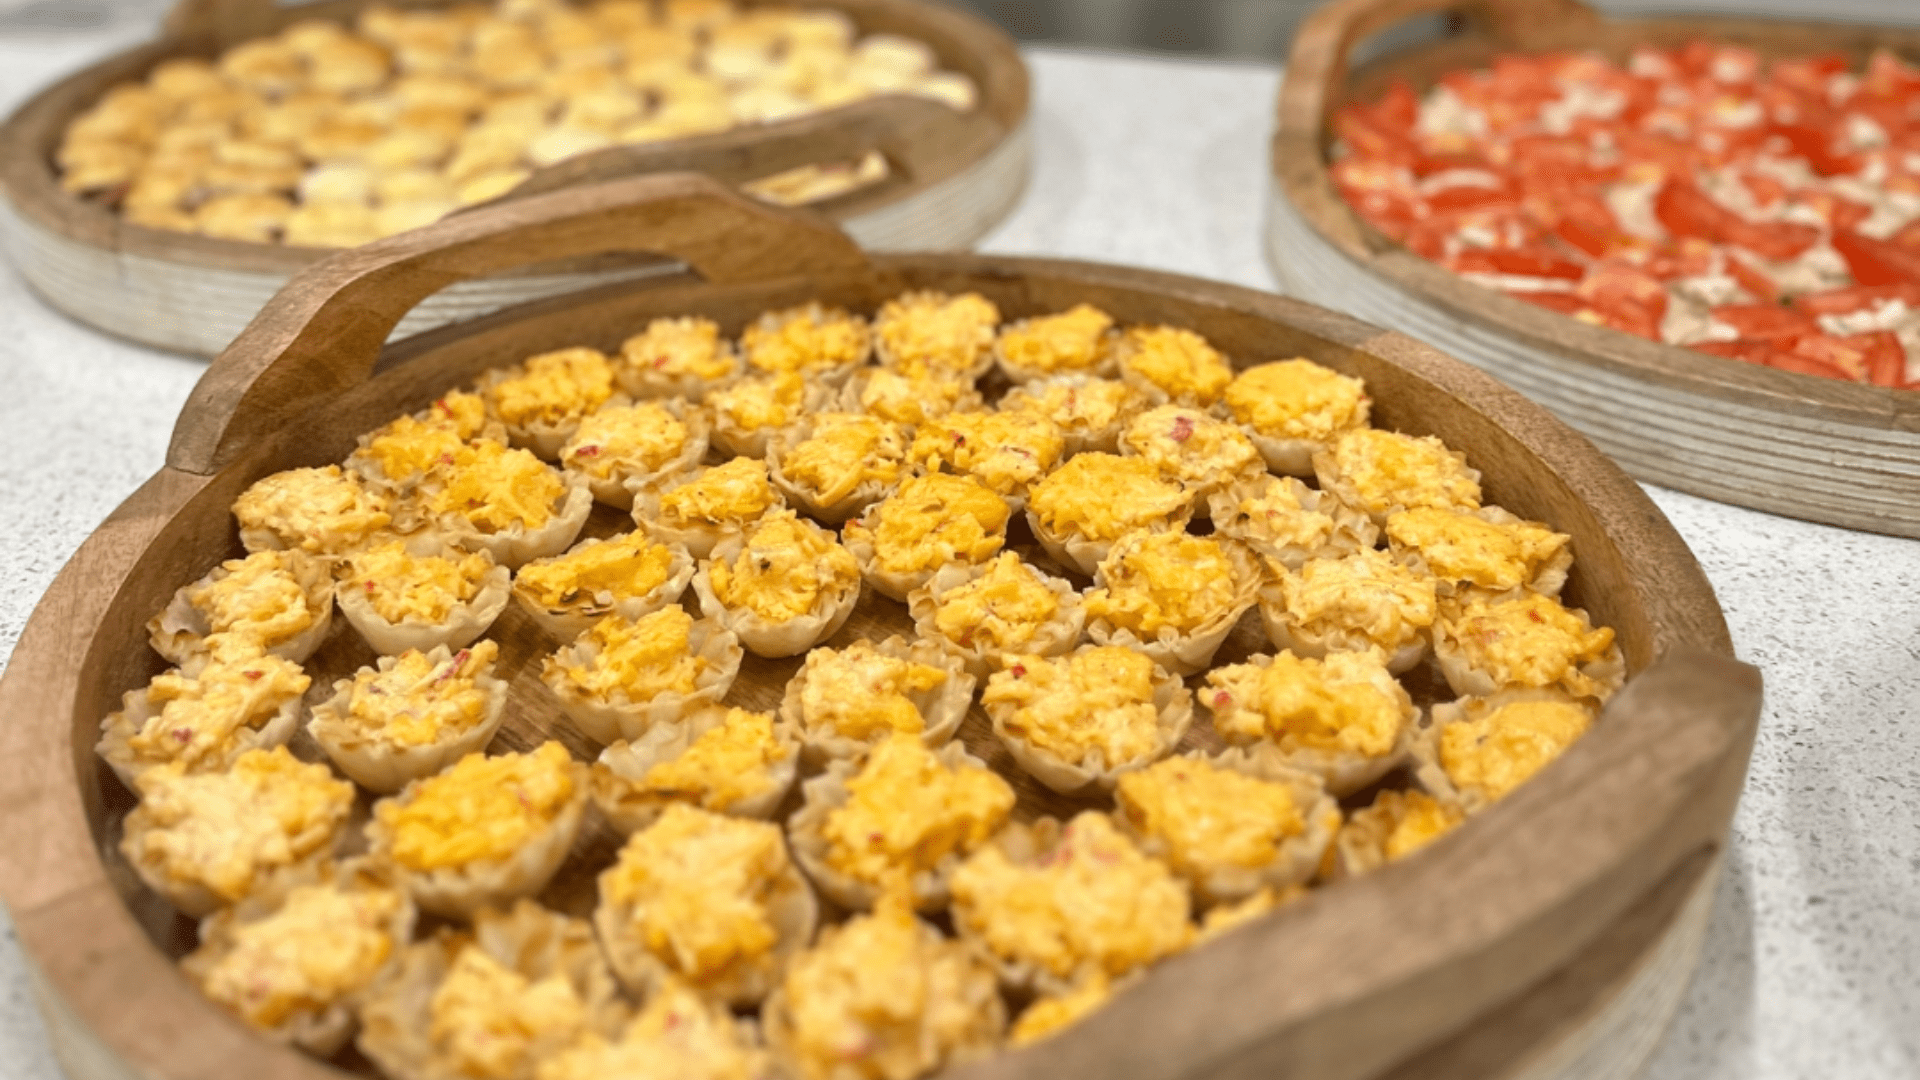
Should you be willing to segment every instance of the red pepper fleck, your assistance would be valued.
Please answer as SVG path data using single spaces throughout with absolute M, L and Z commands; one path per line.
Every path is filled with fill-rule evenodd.
M 1027 671 L 1023 664 L 1015 664 L 1009 669 L 1015 678 L 1023 677 Z
M 1544 623 L 1545 621 L 1542 615 L 1536 610 L 1529 609 L 1528 614 L 1529 618 L 1537 623 Z
M 1175 419 L 1170 437 L 1175 441 L 1183 443 L 1192 436 L 1194 428 L 1193 420 L 1189 417 L 1182 416 Z
M 242 673 L 250 680 L 257 680 L 264 676 L 264 672 L 256 670 L 247 670 Z
M 672 1030 L 678 1027 L 681 1022 L 681 1016 L 676 1012 L 669 1012 L 666 1017 L 664 1026 L 668 1030 Z
M 669 361 L 670 357 L 666 355 L 662 355 L 655 358 L 653 362 L 653 366 L 656 370 L 663 369 Z
M 376 591 L 376 583 L 370 580 L 364 583 L 365 592 L 370 595 Z
M 871 832 L 868 837 L 869 844 L 881 844 L 884 840 L 883 834 L 879 832 Z
M 191 742 L 194 734 L 193 728 L 179 728 L 172 731 L 172 735 L 176 740 L 184 745 Z
M 1232 698 L 1229 692 L 1221 691 L 1215 694 L 1214 699 L 1214 703 L 1215 707 L 1224 707 L 1232 704 Z
M 450 453 L 444 453 L 438 458 L 438 463 L 444 465 L 451 465 L 455 464 L 454 456 Z
M 955 446 L 965 446 L 966 440 L 963 435 L 956 433 L 953 436 Z
M 600 452 L 600 446 L 589 444 L 578 448 L 575 452 L 575 456 L 582 457 L 596 457 Z

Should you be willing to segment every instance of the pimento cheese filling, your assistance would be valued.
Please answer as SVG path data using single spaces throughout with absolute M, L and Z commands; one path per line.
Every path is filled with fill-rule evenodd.
M 1117 808 L 1141 834 L 1156 838 L 1165 845 L 1167 861 L 1179 872 L 1198 876 L 1223 867 L 1260 868 L 1275 861 L 1284 842 L 1305 832 L 1308 824 L 1288 785 L 1221 768 L 1203 759 L 1175 757 L 1120 776 L 1116 788 Z
M 493 640 L 483 640 L 436 663 L 419 650 L 411 649 L 394 658 L 390 669 L 364 668 L 355 674 L 343 718 L 369 740 L 392 746 L 413 747 L 432 745 L 472 729 L 486 718 L 490 696 L 477 680 L 490 674 L 499 649 Z
M 806 374 L 830 371 L 864 361 L 871 347 L 871 333 L 865 321 L 841 309 L 812 304 L 763 316 L 744 330 L 740 344 L 748 362 L 756 369 L 775 374 Z
M 798 678 L 804 679 L 800 700 L 801 724 L 811 732 L 831 733 L 861 741 L 871 741 L 891 731 L 917 735 L 925 730 L 926 721 L 915 701 L 945 685 L 950 675 L 943 668 L 887 655 L 863 638 L 840 650 L 817 648 L 808 653 Z
M 679 458 L 686 449 L 688 430 L 685 423 L 659 402 L 643 402 L 635 405 L 604 407 L 582 419 L 579 428 L 560 453 L 563 464 L 595 478 L 605 479 L 621 468 L 640 473 L 656 472 Z
M 896 732 L 874 747 L 856 774 L 847 779 L 848 800 L 828 814 L 821 831 L 828 844 L 826 863 L 861 882 L 885 887 L 933 870 L 948 856 L 977 850 L 1009 818 L 1016 796 L 1005 780 L 983 766 L 964 763 L 950 767 L 914 736 Z
M 233 926 L 230 946 L 196 978 L 204 994 L 255 1027 L 271 1030 L 300 1013 L 320 1014 L 367 985 L 402 943 L 394 941 L 392 929 L 405 900 L 396 890 L 380 887 L 346 889 L 331 884 L 296 887 L 272 915 Z
M 981 648 L 999 651 L 1018 650 L 1031 643 L 1040 628 L 1052 622 L 1060 614 L 1060 597 L 1039 570 L 1026 564 L 1017 553 L 1005 552 L 994 559 L 979 577 L 935 596 L 934 626 L 942 636 L 964 649 Z
M 1202 487 L 1225 485 L 1236 474 L 1264 474 L 1265 466 L 1259 450 L 1238 426 L 1209 417 L 1204 411 L 1180 405 L 1165 405 L 1147 411 L 1134 418 L 1120 437 L 1122 445 L 1154 465 L 1166 479 Z
M 614 371 L 606 356 L 594 348 L 574 347 L 528 357 L 517 374 L 494 383 L 482 392 L 493 413 L 510 426 L 524 427 L 536 424 L 556 425 L 574 421 L 601 407 L 613 394 Z
M 883 305 L 875 318 L 874 333 L 890 366 L 904 373 L 918 376 L 971 373 L 990 352 L 1001 315 L 994 304 L 974 292 L 953 296 L 936 292 L 915 292 L 901 295 Z
M 236 500 L 232 511 L 242 530 L 259 530 L 271 534 L 284 547 L 325 554 L 339 554 L 359 545 L 392 522 L 386 498 L 366 487 L 356 475 L 345 473 L 337 464 L 321 467 L 287 470 L 258 480 Z
M 647 801 L 684 801 L 721 813 L 740 803 L 770 791 L 776 784 L 769 770 L 793 757 L 797 750 L 777 737 L 772 714 L 729 708 L 724 721 L 700 734 L 679 757 L 653 765 L 631 788 L 634 797 Z
M 506 859 L 551 828 L 575 796 L 577 768 L 563 745 L 550 740 L 531 752 L 493 756 L 471 753 L 444 772 L 416 783 L 400 796 L 379 801 L 374 808 L 375 817 L 389 830 L 392 859 L 410 870 L 424 872 Z
M 1109 768 L 1148 756 L 1157 749 L 1161 739 L 1159 711 L 1155 701 L 1155 664 L 1142 653 L 1123 646 L 1089 647 L 1059 659 L 1019 654 L 1003 658 L 1004 668 L 990 677 L 982 698 L 983 706 L 1011 710 L 1001 724 L 1006 732 L 1071 763 L 1082 764 L 1097 751 Z
M 1097 1011 L 1112 999 L 1111 981 L 1102 973 L 1095 973 L 1065 994 L 1045 996 L 1036 1000 L 1016 1019 L 1009 1032 L 1009 1047 L 1020 1048 L 1045 1039 L 1069 1027 Z
M 710 584 L 717 599 L 729 608 L 749 610 L 770 622 L 785 622 L 816 611 L 825 596 L 860 580 L 858 561 L 828 533 L 800 520 L 792 511 L 775 511 L 768 514 L 746 537 L 744 548 L 731 562 L 715 559 L 709 563 Z
M 1297 627 L 1313 632 L 1347 631 L 1359 634 L 1370 643 L 1390 652 L 1403 646 L 1432 625 L 1439 611 L 1435 580 L 1398 563 L 1384 551 L 1365 550 L 1337 559 L 1312 559 L 1297 572 L 1278 568 L 1284 610 Z
M 589 1026 L 588 1009 L 563 972 L 557 972 L 536 980 L 506 966 L 475 944 L 462 947 L 429 1002 L 429 1038 L 456 1075 L 484 1080 L 507 1080 L 528 1074 L 539 1046 L 569 1044 Z
M 1367 422 L 1369 402 L 1362 381 L 1337 373 L 1303 358 L 1258 365 L 1239 373 L 1225 391 L 1224 402 L 1234 419 L 1262 434 L 1276 438 L 1326 442 L 1340 432 L 1361 427 Z
M 744 380 L 706 396 L 706 404 L 713 409 L 717 420 L 724 420 L 744 432 L 755 432 L 783 427 L 799 417 L 804 405 L 806 383 L 798 373 L 783 372 L 772 376 Z
M 127 742 L 136 765 L 155 766 L 172 762 L 188 773 L 220 768 L 235 747 L 234 736 L 240 731 L 260 728 L 307 691 L 312 682 L 299 665 L 260 651 L 256 642 L 218 637 L 207 639 L 211 651 L 185 668 L 174 668 L 151 679 L 146 691 L 151 714 Z
M 651 321 L 643 332 L 629 337 L 622 345 L 621 360 L 635 370 L 667 376 L 691 376 L 705 380 L 722 380 L 734 371 L 734 359 L 723 343 L 718 325 L 711 320 L 697 317 L 657 318 Z
M 1477 473 L 1435 436 L 1418 438 L 1370 427 L 1344 432 L 1331 446 L 1324 459 L 1317 456 L 1315 464 L 1323 490 L 1345 481 L 1361 508 L 1378 518 L 1395 509 L 1428 507 L 1468 511 L 1480 508 L 1482 495 Z
M 1120 539 L 1099 566 L 1100 586 L 1086 594 L 1088 616 L 1134 632 L 1144 640 L 1153 640 L 1164 628 L 1187 634 L 1233 613 L 1250 591 L 1221 541 L 1177 532 L 1137 532 Z
M 1063 313 L 1032 318 L 1001 331 L 998 344 L 1001 355 L 1008 364 L 1024 370 L 1048 373 L 1086 372 L 1100 367 L 1111 355 L 1114 319 L 1103 311 L 1088 304 L 1079 304 Z
M 1215 726 L 1224 736 L 1237 741 L 1271 740 L 1284 750 L 1305 749 L 1377 757 L 1394 751 L 1408 722 L 1407 711 L 1393 690 L 1398 687 L 1378 650 L 1330 652 L 1323 659 L 1303 658 L 1283 650 L 1267 665 L 1243 664 L 1217 668 L 1207 674 L 1208 689 L 1200 693 L 1214 713 Z
M 1448 777 L 1460 790 L 1479 790 L 1491 800 L 1501 799 L 1561 754 L 1591 727 L 1592 711 L 1577 701 L 1527 701 L 1514 701 L 1474 717 L 1445 725 L 1440 735 L 1439 759 Z
M 538 529 L 554 517 L 559 501 L 567 494 L 567 485 L 561 474 L 528 451 L 509 448 L 503 444 L 485 439 L 469 443 L 453 456 L 452 461 L 439 467 L 445 475 L 445 484 L 427 499 L 433 513 L 458 516 L 483 533 L 500 533 L 517 524 L 529 530 Z
M 660 516 L 666 522 L 720 526 L 745 524 L 760 517 L 775 506 L 777 498 L 769 480 L 765 462 L 740 456 L 724 464 L 704 470 L 694 479 L 664 492 L 660 497 Z
M 859 409 L 894 424 L 918 425 L 954 412 L 964 402 L 978 403 L 971 382 L 962 378 L 938 376 L 917 377 L 882 368 L 873 368 L 865 372 L 858 391 Z
M 622 599 L 646 597 L 668 582 L 674 561 L 674 550 L 637 531 L 596 543 L 589 542 L 559 556 L 536 560 L 519 568 L 514 583 L 529 598 L 550 611 L 579 606 L 605 605 Z
M 1497 596 L 1471 596 L 1446 604 L 1437 630 L 1453 643 L 1468 666 L 1489 676 L 1498 687 L 1545 687 L 1558 684 L 1577 695 L 1600 695 L 1607 689 L 1580 670 L 1580 666 L 1606 658 L 1613 646 L 1615 632 L 1609 627 L 1592 628 L 1582 613 L 1576 613 L 1550 597 L 1528 591 Z
M 976 411 L 953 413 L 922 425 L 917 431 L 910 452 L 911 462 L 933 472 L 945 468 L 971 475 L 1003 497 L 1019 494 L 1055 467 L 1065 453 L 1065 438 L 1052 421 L 1037 413 Z
M 864 533 L 873 545 L 878 566 L 885 571 L 904 574 L 935 570 L 951 563 L 976 564 L 994 555 L 1003 546 L 1010 509 L 1003 499 L 971 477 L 939 473 L 906 479 L 895 492 L 876 506 L 874 527 L 858 521 L 847 525 L 849 537 Z
M 1208 406 L 1219 400 L 1234 377 L 1233 369 L 1224 356 L 1200 335 L 1190 330 L 1166 326 L 1143 326 L 1127 329 L 1120 354 L 1123 371 L 1157 388 L 1173 400 Z
M 1085 434 L 1107 430 L 1139 405 L 1141 400 L 1139 392 L 1116 379 L 1071 376 L 1055 378 L 1029 383 L 1011 390 L 1000 402 L 1000 411 L 1026 411 L 1048 417 L 1066 434 Z
M 486 553 L 464 553 L 453 549 L 444 555 L 413 555 L 402 541 L 392 541 L 352 555 L 341 588 L 363 596 L 376 615 L 390 623 L 398 624 L 409 621 L 431 624 L 446 623 L 456 605 L 469 602 L 478 594 L 483 580 L 496 564 Z
M 616 1042 L 610 1042 L 591 1032 L 559 1055 L 539 1065 L 535 1080 L 607 1080 L 611 1078 L 645 1078 L 649 1080 L 762 1080 L 773 1073 L 768 1053 L 750 1042 L 727 1007 L 704 1000 L 682 980 L 670 977 L 664 979 Z
M 210 634 L 225 634 L 257 643 L 264 651 L 292 639 L 312 626 L 317 616 L 317 597 L 299 578 L 310 569 L 310 563 L 298 552 L 262 551 L 238 560 L 227 560 L 221 564 L 222 574 L 216 579 L 187 589 L 187 602 L 205 617 Z M 323 588 L 325 578 L 323 570 L 315 575 Z
M 597 620 L 580 639 L 590 646 L 591 660 L 579 664 L 567 653 L 556 654 L 548 663 L 557 667 L 565 684 L 589 699 L 604 700 L 622 697 L 631 702 L 649 701 L 665 693 L 692 694 L 698 689 L 698 679 L 710 668 L 707 659 L 690 653 L 693 618 L 680 605 L 671 605 L 632 621 L 614 614 Z
M 1418 553 L 1436 578 L 1445 581 L 1464 582 L 1494 591 L 1503 591 L 1530 584 L 1539 569 L 1567 546 L 1570 537 L 1533 522 L 1495 523 L 1469 513 L 1433 508 L 1420 508 L 1390 513 L 1384 527 L 1393 550 Z
M 1027 507 L 1044 526 L 1057 535 L 1082 537 L 1091 540 L 1117 540 L 1120 536 L 1161 522 L 1190 505 L 1191 496 L 1181 484 L 1162 478 L 1157 468 L 1146 459 L 1101 453 L 1084 453 L 1076 455 L 1032 487 Z
M 807 489 L 822 504 L 839 502 L 867 483 L 891 485 L 901 476 L 908 446 L 900 428 L 876 417 L 850 413 L 822 413 L 815 416 L 807 438 L 786 449 L 779 459 L 780 472 L 790 481 Z

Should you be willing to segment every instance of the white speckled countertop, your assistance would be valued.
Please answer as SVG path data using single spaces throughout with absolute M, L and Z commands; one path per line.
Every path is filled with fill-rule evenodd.
M 1920 694 L 1920 543 L 1858 534 L 1757 514 L 1655 489 L 1655 498 L 1693 547 L 1722 599 L 1741 656 L 1766 671 L 1768 702 L 1700 972 L 1650 1074 L 1658 1080 L 1691 1078 L 1895 1080 L 1920 1075 Z M 1035 49 L 1037 174 L 1023 207 L 984 244 L 992 251 L 1114 261 L 1273 288 L 1257 244 L 1266 181 L 1265 148 L 1278 74 L 1269 66 L 1196 63 Z M 32 607 L 59 567 L 102 517 L 161 464 L 171 422 L 202 366 L 101 337 L 52 313 L 0 266 L 0 507 L 0 657 L 10 651 Z M 126 21 L 91 33 L 0 36 L 0 111 L 51 77 L 145 36 L 149 28 Z M 58 1076 L 29 996 L 11 928 L 0 913 L 0 1080 L 54 1080 Z

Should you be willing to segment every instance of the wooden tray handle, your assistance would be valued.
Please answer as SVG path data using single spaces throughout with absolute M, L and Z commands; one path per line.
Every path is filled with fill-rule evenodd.
M 243 447 L 297 424 L 309 410 L 369 377 L 385 342 L 402 318 L 425 298 L 455 283 L 557 260 L 615 253 L 650 253 L 678 259 L 708 282 L 725 284 L 778 279 L 864 268 L 865 256 L 851 240 L 817 213 L 769 208 L 704 175 L 678 173 L 626 179 L 517 200 L 329 257 L 307 268 L 286 285 L 211 366 L 193 390 L 176 426 L 167 458 L 170 468 L 203 475 L 215 473 Z

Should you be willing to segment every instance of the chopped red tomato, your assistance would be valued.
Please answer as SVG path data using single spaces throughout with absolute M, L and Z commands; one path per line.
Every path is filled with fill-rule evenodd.
M 1798 355 L 1841 368 L 1853 379 L 1887 387 L 1899 387 L 1905 379 L 1906 354 L 1895 334 L 1882 332 L 1843 336 L 1819 333 L 1807 334 L 1791 343 L 1791 351 Z
M 1906 63 L 1885 47 L 1876 49 L 1870 57 L 1860 85 L 1860 93 L 1894 99 L 1920 92 L 1920 69 Z
M 1518 206 L 1514 193 L 1504 187 L 1487 187 L 1474 184 L 1456 184 L 1441 188 L 1426 196 L 1426 202 L 1430 210 L 1437 214 L 1452 214 Z
M 1733 327 L 1743 340 L 1787 341 L 1802 335 L 1818 333 L 1820 328 L 1811 318 L 1797 311 L 1775 304 L 1756 303 L 1724 305 L 1713 308 L 1712 315 L 1715 320 Z
M 1784 182 L 1766 174 L 1748 171 L 1740 174 L 1740 181 L 1752 197 L 1757 205 L 1763 208 L 1768 208 L 1783 200 L 1789 190 Z
M 1735 279 L 1742 289 L 1760 301 L 1771 304 L 1780 300 L 1780 290 L 1773 279 L 1751 263 L 1741 254 L 1730 251 L 1725 260 L 1725 268 L 1728 274 Z
M 1815 172 L 1822 176 L 1848 175 L 1858 171 L 1864 163 L 1859 156 L 1840 151 L 1835 147 L 1833 129 L 1829 127 L 1817 127 L 1802 123 L 1776 124 L 1771 129 L 1772 133 L 1785 139 L 1794 152 L 1804 157 Z
M 1771 66 L 1770 81 L 1824 100 L 1831 77 L 1849 70 L 1850 62 L 1844 54 L 1831 53 L 1813 56 L 1778 60 Z
M 1670 178 L 1655 196 L 1654 215 L 1673 235 L 1696 237 L 1743 247 L 1770 261 L 1781 261 L 1795 258 L 1819 241 L 1819 230 L 1811 226 L 1787 222 L 1755 223 L 1716 203 L 1689 181 Z
M 1920 253 L 1888 242 L 1870 238 L 1848 229 L 1834 229 L 1829 240 L 1833 247 L 1847 263 L 1857 282 L 1864 285 L 1883 285 L 1904 282 L 1920 283 Z
M 1920 252 L 1920 219 L 1916 219 L 1896 231 L 1887 238 L 1888 242 L 1896 246 L 1910 250 Z
M 1350 105 L 1337 110 L 1332 119 L 1332 131 L 1355 153 L 1365 160 L 1390 162 L 1410 166 L 1422 157 L 1422 151 L 1410 133 L 1397 130 L 1382 122 L 1363 107 Z
M 1794 200 L 1812 210 L 1821 217 L 1830 228 L 1853 229 L 1873 215 L 1872 207 L 1830 192 L 1805 189 L 1794 193 Z
M 1709 240 L 1696 236 L 1680 236 L 1657 244 L 1642 266 L 1649 273 L 1662 280 L 1696 276 L 1710 272 L 1714 268 L 1716 250 Z
M 1517 249 L 1465 249 L 1446 262 L 1448 267 L 1458 273 L 1483 273 L 1571 280 L 1580 280 L 1587 271 L 1582 264 L 1542 247 Z
M 1604 256 L 1628 239 L 1611 209 L 1600 196 L 1589 191 L 1570 191 L 1554 197 L 1541 196 L 1530 198 L 1527 203 L 1528 210 L 1558 237 L 1571 246 L 1595 258 Z
M 1667 311 L 1669 297 L 1661 281 L 1638 266 L 1618 261 L 1603 261 L 1591 267 L 1587 275 L 1576 288 L 1576 293 L 1586 299 L 1595 309 L 1608 316 L 1610 324 L 1648 338 L 1659 340 L 1659 326 Z
M 1899 300 L 1913 307 L 1920 307 L 1920 283 L 1902 281 L 1884 285 L 1866 286 L 1854 286 L 1817 293 L 1800 294 L 1791 300 L 1794 308 L 1811 317 L 1823 315 L 1844 315 L 1872 308 L 1888 301 Z

